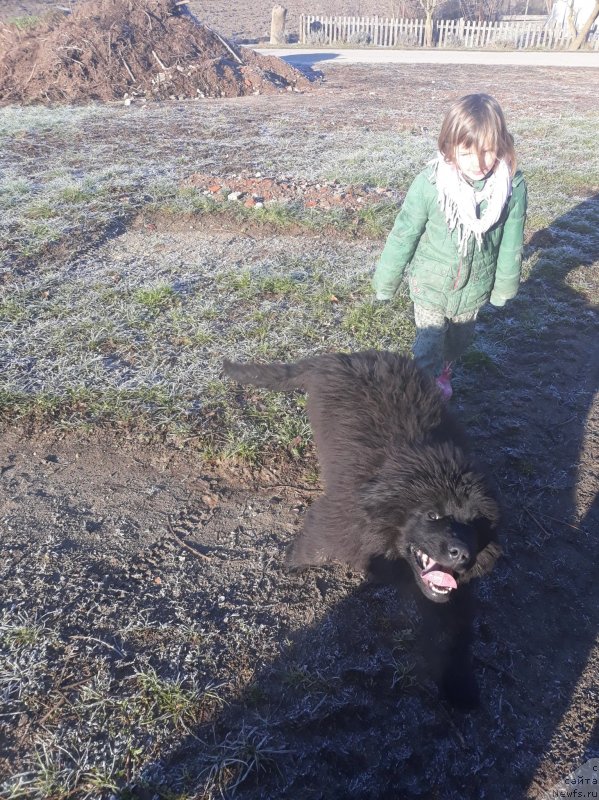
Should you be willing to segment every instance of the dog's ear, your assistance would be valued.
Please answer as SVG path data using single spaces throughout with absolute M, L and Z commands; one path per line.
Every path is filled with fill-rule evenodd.
M 379 474 L 366 482 L 359 488 L 357 500 L 359 506 L 371 521 L 378 521 L 397 525 L 401 525 L 406 516 L 406 512 L 402 498 L 403 493 L 397 484 L 391 485 L 384 475 Z

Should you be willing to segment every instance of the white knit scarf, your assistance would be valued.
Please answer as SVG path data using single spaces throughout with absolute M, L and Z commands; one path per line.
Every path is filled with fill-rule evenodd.
M 461 255 L 466 253 L 470 238 L 473 234 L 478 247 L 482 247 L 483 236 L 498 220 L 507 201 L 511 194 L 512 186 L 510 169 L 504 160 L 500 160 L 493 172 L 486 180 L 482 189 L 478 191 L 468 182 L 454 164 L 447 162 L 442 154 L 438 153 L 434 161 L 439 205 L 444 213 L 450 231 L 456 229 L 458 236 L 458 248 Z M 480 205 L 486 199 L 487 205 L 480 218 L 476 215 Z

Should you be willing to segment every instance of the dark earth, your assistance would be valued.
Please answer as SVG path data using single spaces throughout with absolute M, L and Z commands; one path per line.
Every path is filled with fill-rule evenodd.
M 178 5 L 176 0 L 139 0 L 133 5 L 127 0 L 85 0 L 73 6 L 71 14 L 56 11 L 42 18 L 38 25 L 23 29 L 15 25 L 0 25 L 0 103 L 74 103 L 117 100 L 128 98 L 151 100 L 177 100 L 238 96 L 310 89 L 310 81 L 301 73 L 281 60 L 259 54 L 248 48 L 239 48 L 193 17 L 185 5 Z

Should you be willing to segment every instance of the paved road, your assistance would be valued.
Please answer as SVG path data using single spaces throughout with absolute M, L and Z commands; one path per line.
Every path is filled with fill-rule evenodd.
M 458 64 L 516 66 L 565 67 L 582 67 L 599 68 L 599 52 L 524 51 L 511 51 L 449 50 L 441 49 L 437 50 L 415 49 L 406 50 L 388 49 L 336 49 L 286 48 L 282 49 L 262 48 L 257 51 L 266 55 L 275 55 L 296 66 L 311 66 L 325 62 L 337 64 L 358 63 L 391 63 L 414 64 L 422 63 L 441 64 Z

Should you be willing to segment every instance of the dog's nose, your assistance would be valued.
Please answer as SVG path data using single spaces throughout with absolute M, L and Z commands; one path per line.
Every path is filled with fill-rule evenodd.
M 451 559 L 457 563 L 468 561 L 470 558 L 470 551 L 465 543 L 455 540 L 448 546 L 448 554 Z

